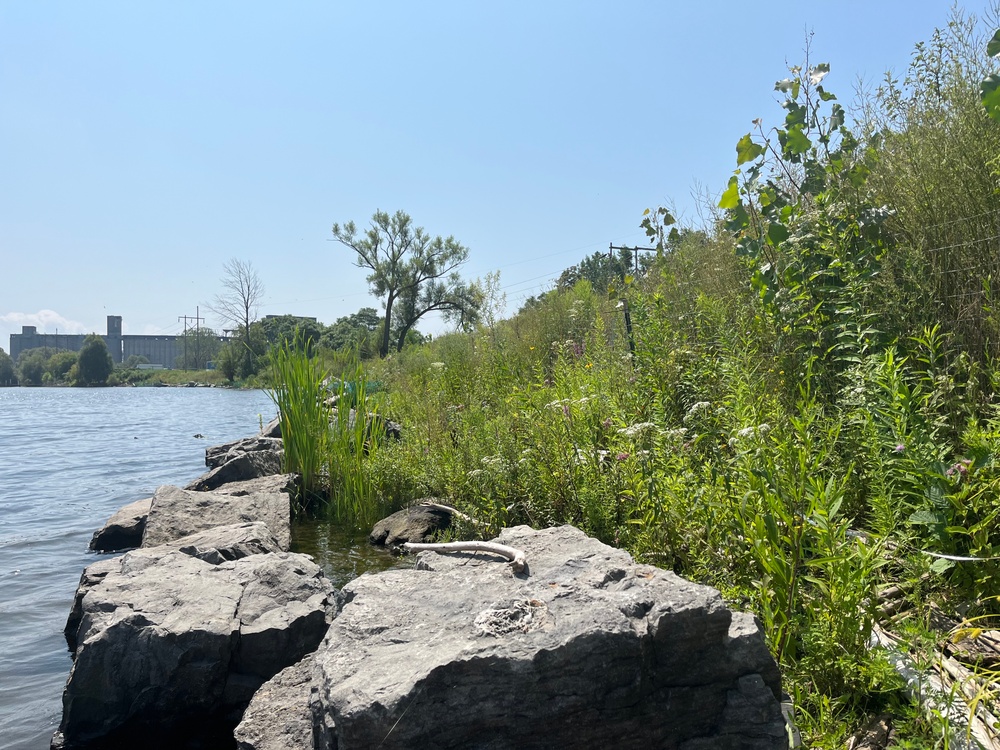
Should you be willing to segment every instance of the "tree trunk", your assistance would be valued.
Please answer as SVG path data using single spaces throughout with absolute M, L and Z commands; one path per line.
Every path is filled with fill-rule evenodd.
M 394 294 L 390 292 L 386 300 L 385 316 L 383 324 L 383 329 L 379 351 L 380 358 L 386 358 L 389 348 L 391 317 L 392 308 L 395 298 Z

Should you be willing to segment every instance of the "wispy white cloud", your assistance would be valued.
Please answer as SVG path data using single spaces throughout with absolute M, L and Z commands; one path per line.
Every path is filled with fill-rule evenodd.
M 80 334 L 89 333 L 85 324 L 67 318 L 52 310 L 44 309 L 34 313 L 12 312 L 0 316 L 0 322 L 3 328 L 19 329 L 11 332 L 19 332 L 20 326 L 35 326 L 39 333 L 51 333 Z

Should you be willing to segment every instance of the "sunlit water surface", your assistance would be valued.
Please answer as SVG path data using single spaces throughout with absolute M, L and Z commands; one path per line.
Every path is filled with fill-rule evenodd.
M 162 484 L 183 485 L 203 472 L 205 447 L 252 434 L 276 412 L 265 392 L 202 388 L 110 388 L 104 389 L 0 388 L 0 748 L 46 749 L 61 716 L 61 696 L 71 663 L 62 632 L 83 567 L 105 557 L 86 552 L 92 534 L 112 513 L 125 504 L 150 495 Z

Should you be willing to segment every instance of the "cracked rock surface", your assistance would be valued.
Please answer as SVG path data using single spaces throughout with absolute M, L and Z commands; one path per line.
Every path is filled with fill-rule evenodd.
M 753 616 L 728 610 L 715 589 L 685 581 L 672 573 L 636 563 L 627 555 L 566 526 L 538 531 L 525 527 L 505 529 L 496 541 L 525 550 L 529 569 L 517 575 L 494 555 L 484 553 L 420 554 L 416 568 L 363 576 L 344 587 L 346 604 L 312 659 L 312 733 L 319 750 L 366 748 L 538 748 L 600 746 L 620 748 L 724 748 L 772 749 L 788 747 L 780 705 L 780 676 Z
M 316 648 L 339 606 L 339 596 L 309 557 L 280 551 L 279 543 L 263 523 L 220 527 L 153 548 L 136 550 L 117 558 L 100 561 L 85 571 L 67 630 L 75 660 L 63 697 L 64 708 L 60 739 L 65 747 L 114 746 L 180 746 L 168 735 L 189 726 L 205 737 L 213 723 L 231 730 L 243 708 L 260 685 Z

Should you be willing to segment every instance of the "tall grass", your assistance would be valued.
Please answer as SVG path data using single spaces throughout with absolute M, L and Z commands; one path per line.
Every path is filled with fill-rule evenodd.
M 374 460 L 384 438 L 380 427 L 381 423 L 374 394 L 370 394 L 368 381 L 363 365 L 357 361 L 353 370 L 345 370 L 337 385 L 336 402 L 329 431 L 326 464 L 329 487 L 328 513 L 341 522 L 361 528 L 369 527 L 385 515 L 390 506 L 378 492 L 368 465 Z
M 327 394 L 323 384 L 325 373 L 317 359 L 310 357 L 300 341 L 286 342 L 270 349 L 270 363 L 273 386 L 268 392 L 279 411 L 284 449 L 284 470 L 301 475 L 301 495 L 298 500 L 298 511 L 314 511 L 324 495 L 324 471 L 330 444 L 330 427 L 331 411 L 327 403 Z

